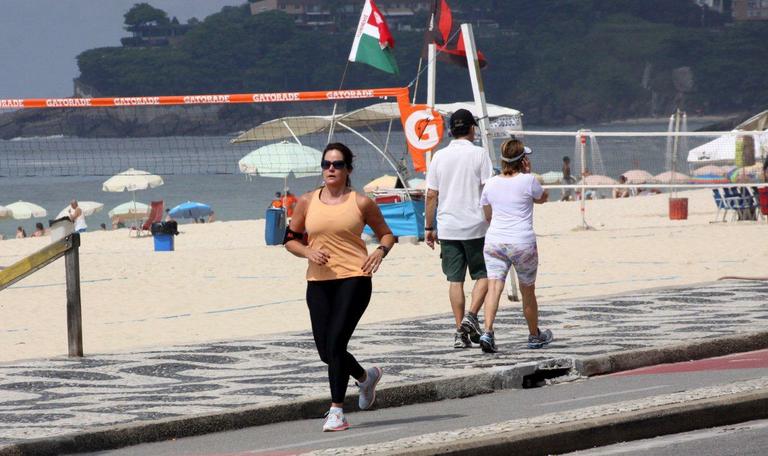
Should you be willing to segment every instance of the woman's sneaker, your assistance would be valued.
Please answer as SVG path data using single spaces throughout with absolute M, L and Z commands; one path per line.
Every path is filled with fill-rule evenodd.
M 549 343 L 553 340 L 553 336 L 552 332 L 548 329 L 543 330 L 542 332 L 539 328 L 537 336 L 529 335 L 528 340 L 528 348 L 535 349 L 541 348 Z
M 342 412 L 328 412 L 325 419 L 323 426 L 323 432 L 328 432 L 343 431 L 349 428 L 349 424 L 346 418 Z
M 486 332 L 480 337 L 479 341 L 482 351 L 486 353 L 495 353 L 498 351 L 496 346 L 495 341 L 494 333 L 490 332 Z
M 478 343 L 481 335 L 481 328 L 478 320 L 476 316 L 471 314 L 472 313 L 467 313 L 462 320 L 461 325 L 462 330 L 469 335 L 469 338 L 472 343 Z
M 468 334 L 462 331 L 456 331 L 454 339 L 454 348 L 457 349 L 471 348 L 472 346 Z
M 375 387 L 383 375 L 382 369 L 378 367 L 372 367 L 366 370 L 367 376 L 366 381 L 361 383 L 356 383 L 360 390 L 359 395 L 359 407 L 361 410 L 365 410 L 371 407 L 375 401 L 376 397 Z

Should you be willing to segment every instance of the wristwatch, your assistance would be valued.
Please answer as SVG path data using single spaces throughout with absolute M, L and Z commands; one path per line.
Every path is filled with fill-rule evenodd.
M 388 253 L 390 250 L 391 249 L 383 245 L 380 245 L 376 248 L 383 251 L 383 257 L 386 257 Z
M 425 227 L 424 230 L 427 231 L 434 231 L 435 228 L 433 227 Z

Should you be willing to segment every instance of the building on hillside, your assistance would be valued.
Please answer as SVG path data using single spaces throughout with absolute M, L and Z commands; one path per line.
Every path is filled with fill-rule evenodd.
M 728 4 L 727 0 L 696 0 L 696 3 L 701 6 L 704 6 L 708 8 L 721 14 L 728 12 Z
M 160 24 L 155 21 L 147 23 L 125 27 L 126 31 L 131 32 L 132 36 L 121 39 L 121 44 L 126 47 L 147 47 L 172 46 L 176 45 L 189 30 L 193 26 L 189 24 L 180 24 L 174 18 L 173 22 L 165 24 Z
M 254 15 L 269 11 L 281 11 L 292 16 L 299 27 L 314 29 L 343 30 L 356 28 L 363 2 L 359 0 L 338 2 L 336 9 L 332 11 L 326 1 L 320 0 L 258 0 L 250 3 L 251 14 Z M 427 24 L 426 17 L 432 5 L 431 0 L 377 0 L 376 4 L 385 16 L 387 21 L 391 28 L 401 30 L 425 29 Z M 423 14 L 423 22 L 419 20 Z
M 735 21 L 763 21 L 768 20 L 768 0 L 732 0 L 732 16 Z

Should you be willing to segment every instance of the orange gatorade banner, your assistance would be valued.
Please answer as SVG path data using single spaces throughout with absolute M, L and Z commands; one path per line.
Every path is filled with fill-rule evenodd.
M 380 88 L 378 89 L 360 89 L 321 91 L 265 93 L 202 95 L 122 97 L 98 98 L 57 98 L 13 99 L 0 99 L 0 109 L 47 108 L 73 108 L 139 106 L 177 105 L 224 104 L 249 103 L 273 103 L 303 101 L 325 101 L 390 97 L 395 97 L 399 100 L 408 98 L 408 88 Z

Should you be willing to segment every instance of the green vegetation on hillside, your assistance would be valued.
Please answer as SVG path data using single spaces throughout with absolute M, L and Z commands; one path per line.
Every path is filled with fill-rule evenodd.
M 529 123 L 586 122 L 649 115 L 668 115 L 677 105 L 688 111 L 707 114 L 765 109 L 768 104 L 768 87 L 762 69 L 767 58 L 768 23 L 727 23 L 723 17 L 694 5 L 690 0 L 448 0 L 456 11 L 461 10 L 469 17 L 492 18 L 500 23 L 501 31 L 477 31 L 479 48 L 485 53 L 490 64 L 483 74 L 489 102 L 516 107 L 524 112 Z M 290 16 L 277 11 L 251 16 L 247 4 L 240 7 L 227 7 L 193 26 L 177 46 L 103 48 L 88 50 L 79 55 L 80 80 L 106 95 L 117 96 L 317 90 L 338 88 L 354 32 L 331 33 L 298 29 Z M 423 33 L 393 31 L 401 76 L 391 76 L 364 65 L 351 64 L 344 88 L 406 85 L 414 77 L 423 43 Z M 466 70 L 441 63 L 438 69 L 438 99 L 445 102 L 472 97 Z

